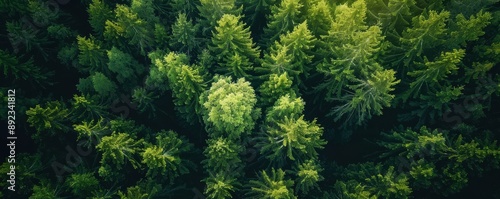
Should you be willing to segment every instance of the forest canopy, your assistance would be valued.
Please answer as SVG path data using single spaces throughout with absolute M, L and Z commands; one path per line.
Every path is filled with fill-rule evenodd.
M 500 135 L 500 0 L 106 0 L 0 0 L 0 25 L 1 117 L 17 135 L 15 163 L 6 158 L 0 164 L 2 174 L 0 198 L 63 198 L 106 199 L 198 198 L 217 199 L 235 198 L 262 199 L 323 198 L 500 198 L 500 146 L 498 142 Z M 15 164 L 15 187 L 7 180 Z

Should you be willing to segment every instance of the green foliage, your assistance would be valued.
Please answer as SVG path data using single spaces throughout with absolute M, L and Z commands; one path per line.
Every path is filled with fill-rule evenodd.
M 240 186 L 240 184 L 235 177 L 230 174 L 228 174 L 228 171 L 221 171 L 214 174 L 210 173 L 208 178 L 204 180 L 206 182 L 207 186 L 204 192 L 206 194 L 208 194 L 206 198 L 213 199 L 219 199 L 232 198 L 232 192 L 236 191 L 236 186 Z
M 138 63 L 130 54 L 122 52 L 122 51 L 112 46 L 111 50 L 107 51 L 107 56 L 109 61 L 108 66 L 109 70 L 115 73 L 117 81 L 122 84 L 127 84 L 129 85 L 134 83 L 138 76 L 142 74 L 143 70 L 143 66 Z
M 94 99 L 87 97 L 89 96 L 78 95 L 74 95 L 73 98 L 72 105 L 71 109 L 72 119 L 76 121 L 89 120 L 96 120 L 100 118 L 105 118 L 109 116 L 109 114 L 106 110 L 106 108 L 104 105 L 97 103 Z
M 175 132 L 171 131 L 162 131 L 157 134 L 156 139 L 156 143 L 151 145 L 147 146 L 141 154 L 142 158 L 142 162 L 147 166 L 148 170 L 147 175 L 156 176 L 166 173 L 172 184 L 174 179 L 175 178 L 182 174 L 188 173 L 188 169 L 187 169 L 185 164 L 186 162 L 182 160 L 180 156 L 181 154 L 189 151 L 194 147 L 190 144 L 183 138 L 178 136 Z
M 26 61 L 21 61 L 20 58 L 12 54 L 7 51 L 0 49 L 0 70 L 2 70 L 5 77 L 12 76 L 18 80 L 31 81 L 36 84 L 41 85 L 51 84 L 48 81 L 49 77 L 53 74 L 45 72 L 38 66 L 34 65 L 33 58 L 30 58 Z
M 188 56 L 196 52 L 200 41 L 197 41 L 196 34 L 199 28 L 198 24 L 194 25 L 191 20 L 188 19 L 185 13 L 179 13 L 177 17 L 176 21 L 172 26 L 172 40 L 170 44 L 171 47 L 178 50 L 178 51 L 186 53 Z
M 207 147 L 204 151 L 204 155 L 208 158 L 202 161 L 206 170 L 212 171 L 208 173 L 224 171 L 227 172 L 232 172 L 240 166 L 242 162 L 240 158 L 239 159 L 239 154 L 243 152 L 243 148 L 234 141 L 230 139 L 226 138 L 218 137 L 220 138 L 211 138 L 207 140 Z
M 200 96 L 200 103 L 202 106 L 202 113 L 205 124 L 209 127 L 209 136 L 214 137 L 222 136 L 232 139 L 237 139 L 242 135 L 249 134 L 254 127 L 255 121 L 260 114 L 260 109 L 255 107 L 257 101 L 254 90 L 250 84 L 242 78 L 238 79 L 237 82 L 232 82 L 231 77 L 219 77 L 212 84 L 211 88 Z
M 135 155 L 140 152 L 140 148 L 143 144 L 144 140 L 142 139 L 137 140 L 136 138 L 127 133 L 114 132 L 108 136 L 102 137 L 101 142 L 97 144 L 96 148 L 102 155 L 100 162 L 102 167 L 99 170 L 99 174 L 103 177 L 103 172 L 107 164 L 108 166 L 111 162 L 114 166 L 114 168 L 121 169 L 124 164 L 128 161 L 135 168 L 139 168 L 139 163 L 136 159 Z
M 264 45 L 262 46 L 268 46 L 278 39 L 279 36 L 293 29 L 293 27 L 302 22 L 300 15 L 300 10 L 303 5 L 299 0 L 282 0 L 279 5 L 273 5 L 271 8 L 271 15 L 268 16 L 268 26 L 264 29 L 264 33 L 261 40 Z
M 199 11 L 199 15 L 200 15 L 202 19 L 199 23 L 202 28 L 202 33 L 207 36 L 216 26 L 219 21 L 223 16 L 227 14 L 236 16 L 240 15 L 242 11 L 242 7 L 236 7 L 235 0 L 200 0 L 200 5 L 197 7 Z
M 95 178 L 94 173 L 84 173 L 82 174 L 73 174 L 66 180 L 66 184 L 70 187 L 72 193 L 78 196 L 89 196 L 91 192 L 95 190 L 99 185 L 99 181 Z
M 368 191 L 366 187 L 360 183 L 359 183 L 352 180 L 351 181 L 345 182 L 341 181 L 337 181 L 334 186 L 335 192 L 336 193 L 331 194 L 331 196 L 327 193 L 325 193 L 324 197 L 325 199 L 330 198 L 340 199 L 345 198 L 366 199 L 377 199 L 376 195 L 373 194 Z
M 106 76 L 99 72 L 97 72 L 90 77 L 91 78 L 94 90 L 99 94 L 102 99 L 106 99 L 107 98 L 112 97 L 116 95 L 117 87 L 117 85 Z
M 401 157 L 412 158 L 417 156 L 430 155 L 444 153 L 449 149 L 446 145 L 446 140 L 443 134 L 437 130 L 431 130 L 424 126 L 416 132 L 410 129 L 405 130 L 400 132 L 396 131 L 389 133 L 383 133 L 384 140 L 378 143 L 389 151 L 383 155 L 386 156 L 392 153 L 396 155 Z
M 129 44 L 137 46 L 140 50 L 141 54 L 145 55 L 147 50 L 153 45 L 153 32 L 150 30 L 153 30 L 152 24 L 148 23 L 147 19 L 143 19 L 139 14 L 146 14 L 144 13 L 139 13 L 134 9 L 135 7 L 130 8 L 130 7 L 122 5 L 117 5 L 115 12 L 115 20 L 106 20 L 105 25 L 104 37 L 109 41 L 111 41 L 117 44 L 120 44 L 119 38 L 124 38 L 128 39 Z
M 154 103 L 155 100 L 159 98 L 155 93 L 146 89 L 141 87 L 142 88 L 137 88 L 133 90 L 132 99 L 135 104 L 137 104 L 137 108 L 140 112 L 145 113 L 149 113 L 153 115 L 151 116 L 154 116 L 157 109 L 156 105 Z
M 259 50 L 252 41 L 249 28 L 245 27 L 245 23 L 240 22 L 242 16 L 237 16 L 228 14 L 224 14 L 217 23 L 212 39 L 212 42 L 209 48 L 213 56 L 215 57 L 221 71 L 226 75 L 230 75 L 236 78 L 245 77 L 249 78 L 248 72 L 253 68 L 252 63 L 255 63 L 257 58 L 259 58 Z
M 312 189 L 319 189 L 318 182 L 323 181 L 324 177 L 320 174 L 323 170 L 320 166 L 316 161 L 317 160 L 310 159 L 312 160 L 308 160 L 294 168 L 294 173 L 297 177 L 296 182 L 296 186 L 295 190 L 296 192 L 300 191 L 301 192 L 305 195 L 306 194 Z
M 21 20 L 17 21 L 7 21 L 5 24 L 9 41 L 13 48 L 15 52 L 22 50 L 22 52 L 26 52 L 36 54 L 40 54 L 44 59 L 48 58 L 47 50 L 45 45 L 49 43 L 47 36 L 43 34 L 43 32 L 38 30 L 34 28 L 26 28 L 24 24 Z
M 101 42 L 91 37 L 89 38 L 77 36 L 78 48 L 79 52 L 78 56 L 79 64 L 86 68 L 78 69 L 82 72 L 93 73 L 97 71 L 106 71 L 104 69 L 106 62 L 106 52 L 103 48 Z
M 287 159 L 288 160 L 302 162 L 308 159 L 313 159 L 318 157 L 317 149 L 322 149 L 327 142 L 321 138 L 323 132 L 323 128 L 316 124 L 316 120 L 309 122 L 304 120 L 302 115 L 298 118 L 289 118 L 288 116 L 284 116 L 281 120 L 276 122 L 273 126 L 270 126 L 264 136 L 264 139 L 256 145 L 261 149 L 261 154 L 265 154 L 270 161 L 283 165 Z
M 382 198 L 408 198 L 412 191 L 409 185 L 408 179 L 406 175 L 396 173 L 393 166 L 389 166 L 386 170 L 379 164 L 374 165 L 371 161 L 367 163 L 349 165 L 343 170 L 339 171 L 344 179 L 352 179 L 352 181 L 348 181 L 348 187 L 352 190 L 360 191 L 366 197 L 373 197 L 371 195 Z M 349 189 L 344 191 L 350 191 Z
M 26 111 L 26 115 L 28 116 L 27 122 L 29 123 L 31 127 L 35 128 L 38 133 L 33 136 L 38 136 L 42 133 L 46 133 L 47 131 L 50 135 L 54 135 L 58 131 L 66 131 L 70 128 L 65 123 L 68 119 L 69 113 L 69 109 L 65 108 L 64 104 L 58 101 L 51 101 L 46 103 L 44 107 L 38 105 Z
M 295 97 L 298 91 L 292 88 L 292 82 L 286 72 L 280 75 L 276 74 L 271 74 L 267 80 L 260 86 L 258 90 L 260 94 L 260 98 L 261 102 L 264 106 L 269 106 L 273 104 L 282 96 L 289 95 L 287 96 Z
M 446 35 L 446 23 L 450 15 L 449 11 L 445 11 L 437 12 L 432 10 L 428 12 L 423 12 L 421 15 L 413 17 L 412 22 L 412 27 L 405 30 L 402 34 L 400 40 L 402 47 L 406 51 L 401 59 L 404 63 L 405 66 L 409 66 L 415 59 L 415 56 L 419 57 L 425 49 L 432 49 L 440 44 L 445 40 L 441 39 Z
M 180 112 L 182 117 L 192 124 L 196 121 L 199 120 L 197 114 L 201 110 L 198 100 L 203 91 L 205 90 L 206 84 L 197 67 L 187 65 L 188 60 L 186 54 L 177 54 L 172 52 L 162 58 L 153 60 L 154 67 L 150 68 L 150 75 L 146 81 L 146 84 L 157 86 L 161 89 L 165 90 L 166 78 L 168 81 L 168 87 L 172 92 L 173 97 L 176 110 Z
M 482 30 L 491 22 L 489 21 L 493 18 L 489 12 L 483 12 L 482 10 L 475 14 L 471 16 L 467 20 L 464 15 L 460 14 L 456 15 L 455 19 L 452 24 L 450 28 L 450 37 L 451 39 L 447 41 L 449 47 L 454 47 L 465 46 L 467 41 L 474 41 L 486 33 Z
M 84 121 L 80 124 L 75 124 L 74 123 L 73 128 L 78 134 L 78 140 L 84 140 L 88 139 L 88 141 L 82 144 L 86 147 L 90 148 L 92 144 L 100 143 L 102 138 L 103 137 L 110 133 L 109 130 L 109 126 L 106 126 L 108 125 L 104 123 L 104 118 L 100 118 L 99 120 L 92 120 L 89 122 Z
M 458 65 L 461 61 L 465 54 L 465 50 L 460 49 L 458 50 L 455 49 L 451 52 L 447 52 L 443 53 L 434 61 L 428 61 L 426 57 L 423 63 L 420 64 L 420 68 L 414 71 L 408 72 L 408 75 L 416 79 L 410 83 L 410 88 L 406 91 L 403 99 L 406 100 L 411 97 L 414 97 L 421 93 L 422 86 L 426 86 L 426 90 L 429 90 L 436 86 L 439 86 L 439 82 L 445 80 L 449 74 L 451 74 L 458 70 Z
M 276 169 L 272 168 L 270 175 L 265 171 L 262 171 L 258 176 L 258 180 L 252 180 L 248 183 L 251 188 L 247 194 L 248 198 L 255 199 L 294 199 L 298 198 L 293 194 L 293 189 L 292 187 L 294 183 L 291 179 L 285 179 L 285 172 L 280 169 Z
M 330 27 L 333 22 L 333 18 L 332 15 L 333 11 L 331 7 L 328 5 L 328 1 L 324 0 L 316 0 L 310 2 L 311 4 L 312 5 L 308 6 L 307 13 L 305 16 L 308 24 L 309 24 L 309 28 L 313 34 L 317 37 L 319 37 L 322 35 L 327 35 Z
M 286 117 L 290 119 L 297 119 L 302 116 L 302 112 L 304 111 L 305 103 L 302 98 L 298 97 L 292 97 L 288 95 L 283 95 L 277 100 L 271 108 L 267 111 L 265 121 L 269 124 L 277 123 L 284 119 Z
M 132 187 L 128 187 L 126 192 L 124 193 L 120 191 L 118 193 L 118 197 L 119 195 L 120 199 L 147 199 L 150 197 L 149 194 L 143 192 L 140 187 L 136 186 Z
M 357 125 L 361 125 L 374 115 L 381 115 L 383 107 L 390 107 L 390 104 L 395 95 L 389 94 L 400 81 L 395 79 L 395 72 L 392 70 L 384 70 L 380 72 L 376 70 L 367 81 L 357 80 L 360 82 L 356 85 L 348 86 L 355 92 L 346 95 L 338 99 L 342 104 L 333 108 L 329 114 L 335 116 L 334 120 L 337 121 L 342 117 L 346 117 L 344 125 L 349 124 L 353 122 Z
M 97 35 L 102 36 L 105 29 L 105 22 L 113 17 L 112 13 L 112 9 L 102 0 L 92 0 L 87 10 L 87 11 L 89 15 L 89 23 L 93 30 Z
M 40 185 L 35 185 L 33 188 L 33 194 L 28 198 L 31 199 L 56 199 L 61 198 L 57 195 L 59 194 L 59 190 L 53 188 L 48 184 L 42 184 Z
M 293 81 L 297 83 L 302 83 L 301 79 L 298 75 L 304 74 L 307 78 L 308 72 L 312 69 L 305 66 L 310 65 L 313 58 L 312 49 L 316 40 L 312 34 L 308 29 L 306 21 L 294 27 L 292 31 L 286 34 L 281 35 L 279 42 L 277 40 L 270 48 L 270 53 L 265 55 L 262 65 L 262 69 L 268 73 L 280 74 L 284 72 L 288 73 L 293 77 Z

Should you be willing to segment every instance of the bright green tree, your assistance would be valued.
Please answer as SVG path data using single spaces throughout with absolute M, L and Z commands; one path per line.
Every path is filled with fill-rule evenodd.
M 183 137 L 179 137 L 175 132 L 171 131 L 167 131 L 163 130 L 158 133 L 156 137 L 155 144 L 146 144 L 146 147 L 143 152 L 141 152 L 142 159 L 142 163 L 146 165 L 148 169 L 147 175 L 156 176 L 166 174 L 170 180 L 170 183 L 173 183 L 173 180 L 180 175 L 188 173 L 188 170 L 186 166 L 186 161 L 180 156 L 189 151 L 193 148 L 192 144 L 188 143 Z
M 202 163 L 205 169 L 207 169 L 210 173 L 214 172 L 215 173 L 221 171 L 232 171 L 236 169 L 242 165 L 242 162 L 239 156 L 239 154 L 243 152 L 243 147 L 239 145 L 234 141 L 227 138 L 220 137 L 218 138 L 211 138 L 207 140 L 207 147 L 204 151 L 204 154 L 207 159 L 203 160 Z
M 315 189 L 319 189 L 318 181 L 319 182 L 324 180 L 324 177 L 320 174 L 323 170 L 319 164 L 318 164 L 317 160 L 312 159 L 304 162 L 295 167 L 294 168 L 293 173 L 298 177 L 295 181 L 296 186 L 295 191 L 298 192 L 300 191 L 304 195 L 308 193 L 310 190 Z
M 271 8 L 271 14 L 268 18 L 268 26 L 264 29 L 264 33 L 261 39 L 263 46 L 270 46 L 274 41 L 278 40 L 279 36 L 290 31 L 297 25 L 302 22 L 302 18 L 300 15 L 300 11 L 303 4 L 298 0 L 283 0 L 277 5 L 273 5 Z
M 294 27 L 292 31 L 285 34 L 281 35 L 279 41 L 276 41 L 270 48 L 270 52 L 264 56 L 264 60 L 262 64 L 262 70 L 266 71 L 266 73 L 275 73 L 280 74 L 285 71 L 289 73 L 290 76 L 293 77 L 293 81 L 299 84 L 302 82 L 299 76 L 303 74 L 307 77 L 309 72 L 312 68 L 306 67 L 311 64 L 313 57 L 312 53 L 312 49 L 316 40 L 312 34 L 308 29 L 307 22 L 304 22 Z
M 238 139 L 242 135 L 249 134 L 255 125 L 255 120 L 260 116 L 260 109 L 255 107 L 257 101 L 255 93 L 250 83 L 241 78 L 234 82 L 232 82 L 231 78 L 222 76 L 217 78 L 212 84 L 211 88 L 200 96 L 200 103 L 202 106 L 202 113 L 204 121 L 207 126 L 212 137 L 222 136 L 232 139 Z
M 280 169 L 276 169 L 272 168 L 270 176 L 265 170 L 258 174 L 258 180 L 250 180 L 249 184 L 250 190 L 246 194 L 248 198 L 255 199 L 297 199 L 293 192 L 293 186 L 294 182 L 289 179 L 285 179 L 285 172 Z
M 69 111 L 64 104 L 58 101 L 52 101 L 45 103 L 44 107 L 38 105 L 26 111 L 26 114 L 28 118 L 27 121 L 31 127 L 35 128 L 37 132 L 34 136 L 40 136 L 41 133 L 45 134 L 47 132 L 53 135 L 58 131 L 67 131 L 69 128 L 66 122 L 68 121 Z
M 102 137 L 101 141 L 96 147 L 97 151 L 101 153 L 102 155 L 100 162 L 102 167 L 99 170 L 99 174 L 102 176 L 105 169 L 106 169 L 106 165 L 113 164 L 115 169 L 121 169 L 123 165 L 125 165 L 126 161 L 130 163 L 134 168 L 138 168 L 140 166 L 139 162 L 135 156 L 139 153 L 143 144 L 144 140 L 142 139 L 137 140 L 135 137 L 127 133 L 114 132 L 108 136 Z
M 85 37 L 77 36 L 78 48 L 79 52 L 78 56 L 79 64 L 85 68 L 79 68 L 79 71 L 82 72 L 91 73 L 99 71 L 105 71 L 104 68 L 107 61 L 106 51 L 102 46 L 102 42 L 92 37 Z
M 383 107 L 390 107 L 390 103 L 395 96 L 389 93 L 395 89 L 393 87 L 401 81 L 395 79 L 395 72 L 392 70 L 384 70 L 382 71 L 375 71 L 367 81 L 359 80 L 359 83 L 355 85 L 349 86 L 354 92 L 341 97 L 337 100 L 342 104 L 333 108 L 329 114 L 334 116 L 334 120 L 337 121 L 342 118 L 345 117 L 344 127 L 354 123 L 357 125 L 361 125 L 374 115 L 381 115 Z
M 287 117 L 289 116 L 284 116 L 281 120 L 266 130 L 265 137 L 257 145 L 261 150 L 261 154 L 265 154 L 270 161 L 279 165 L 283 165 L 288 160 L 302 162 L 308 159 L 317 158 L 318 154 L 317 149 L 322 149 L 327 142 L 321 138 L 324 129 L 318 125 L 315 120 L 311 122 L 305 121 L 302 116 L 296 119 Z
M 104 118 L 109 116 L 109 114 L 106 109 L 104 105 L 99 103 L 94 99 L 88 96 L 79 95 L 75 95 L 74 94 L 73 99 L 71 102 L 72 106 L 70 111 L 72 116 L 72 119 L 77 121 L 88 120 L 96 120 L 100 118 Z
M 260 94 L 260 100 L 264 107 L 273 105 L 281 96 L 287 95 L 291 97 L 295 97 L 298 93 L 298 89 L 292 87 L 292 81 L 286 72 L 279 75 L 277 74 L 271 74 L 267 80 L 260 86 L 258 90 Z
M 204 192 L 206 195 L 207 193 L 207 198 L 212 199 L 218 199 L 233 198 L 232 193 L 237 190 L 236 186 L 241 186 L 241 185 L 234 176 L 234 175 L 229 172 L 230 171 L 221 170 L 215 174 L 211 173 L 210 172 L 209 177 L 204 180 L 206 182 L 207 186 Z

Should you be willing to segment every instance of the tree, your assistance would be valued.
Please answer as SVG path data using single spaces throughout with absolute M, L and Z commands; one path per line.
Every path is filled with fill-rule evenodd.
M 73 174 L 68 178 L 66 179 L 66 183 L 70 188 L 71 192 L 76 196 L 81 196 L 79 197 L 85 196 L 89 196 L 93 190 L 94 191 L 99 185 L 99 181 L 95 178 L 94 173 L 83 173 L 81 174 Z
M 304 162 L 295 167 L 294 166 L 293 172 L 297 177 L 297 178 L 295 182 L 296 186 L 295 191 L 297 192 L 301 191 L 300 192 L 305 195 L 312 189 L 319 189 L 319 187 L 318 182 L 323 181 L 324 177 L 320 174 L 323 170 L 317 162 L 317 160 L 312 159 Z
M 142 162 L 147 166 L 148 170 L 147 175 L 154 177 L 167 173 L 168 178 L 170 179 L 170 183 L 173 183 L 173 180 L 180 175 L 188 173 L 188 170 L 186 166 L 186 161 L 180 156 L 189 151 L 193 148 L 192 144 L 188 143 L 183 137 L 179 137 L 175 132 L 171 131 L 167 131 L 163 130 L 158 133 L 156 137 L 155 144 L 146 144 L 146 148 L 144 150 L 141 154 L 142 158 Z
M 384 70 L 380 72 L 376 70 L 367 81 L 357 80 L 360 82 L 356 85 L 349 86 L 354 92 L 337 99 L 341 102 L 341 105 L 334 107 L 329 114 L 335 117 L 334 120 L 337 121 L 343 117 L 347 117 L 344 123 L 344 127 L 348 126 L 352 123 L 359 125 L 363 124 L 366 120 L 371 119 L 372 115 L 381 115 L 383 107 L 389 107 L 392 100 L 395 96 L 389 93 L 394 90 L 394 86 L 401 81 L 395 79 L 395 72 L 392 70 Z
M 215 28 L 218 22 L 222 17 L 223 15 L 228 14 L 236 16 L 240 15 L 242 11 L 242 7 L 236 7 L 235 0 L 200 0 L 200 5 L 196 7 L 198 8 L 199 14 L 202 19 L 199 23 L 202 28 L 202 32 L 205 36 L 209 35 L 211 31 Z
M 113 17 L 112 9 L 102 0 L 92 0 L 92 1 L 87 9 L 87 11 L 89 15 L 89 23 L 91 26 L 93 30 L 97 35 L 102 36 L 105 29 L 105 22 Z
M 416 79 L 410 83 L 409 88 L 405 93 L 403 99 L 405 101 L 411 97 L 418 96 L 421 92 L 423 85 L 425 90 L 430 91 L 440 86 L 439 82 L 445 80 L 449 74 L 451 74 L 458 70 L 458 65 L 461 61 L 465 54 L 465 51 L 461 49 L 454 49 L 453 51 L 441 53 L 441 55 L 434 61 L 430 61 L 425 57 L 424 62 L 419 64 L 420 68 L 414 71 L 408 72 L 408 75 Z
M 296 161 L 300 163 L 308 159 L 313 159 L 318 157 L 317 149 L 322 149 L 327 142 L 321 138 L 323 130 L 315 121 L 309 122 L 305 121 L 302 116 L 296 119 L 285 116 L 273 126 L 268 128 L 261 142 L 257 143 L 257 145 L 261 150 L 261 154 L 265 154 L 269 160 L 282 166 L 287 160 Z
M 117 85 L 105 75 L 99 72 L 97 72 L 91 76 L 92 84 L 95 91 L 99 94 L 101 99 L 107 99 L 107 101 L 109 101 L 111 96 L 112 97 L 116 95 L 117 87 Z
M 232 198 L 232 192 L 236 191 L 236 186 L 240 186 L 241 185 L 230 171 L 222 170 L 216 173 L 217 174 L 210 173 L 209 177 L 204 180 L 206 182 L 207 186 L 204 192 L 206 194 L 208 194 L 206 198 L 213 199 L 219 199 Z
M 105 106 L 101 104 L 96 102 L 93 98 L 87 96 L 81 95 L 74 95 L 73 98 L 71 110 L 70 112 L 74 121 L 91 120 L 96 120 L 100 118 L 105 118 L 109 116 L 109 114 L 106 110 Z
M 277 74 L 271 74 L 268 79 L 260 86 L 258 90 L 260 94 L 260 100 L 264 107 L 272 105 L 282 96 L 287 95 L 291 97 L 295 97 L 298 93 L 298 89 L 292 87 L 292 82 L 286 72 L 279 75 Z
M 115 21 L 109 20 L 105 22 L 105 26 L 104 37 L 109 41 L 117 45 L 123 45 L 120 39 L 124 38 L 128 39 L 129 44 L 137 46 L 140 50 L 141 54 L 145 55 L 147 50 L 153 45 L 153 32 L 150 30 L 154 30 L 153 23 L 149 23 L 149 21 L 140 17 L 139 14 L 144 15 L 148 12 L 142 13 L 138 13 L 135 7 L 131 8 L 127 6 L 123 5 L 117 5 L 115 11 Z
M 28 81 L 32 82 L 37 85 L 50 85 L 49 79 L 53 74 L 49 72 L 45 72 L 42 68 L 34 64 L 34 61 L 32 57 L 25 61 L 22 61 L 23 57 L 18 57 L 7 51 L 0 49 L 0 70 L 2 70 L 5 77 L 13 76 L 15 79 L 19 80 Z
M 115 47 L 113 47 L 107 51 L 107 56 L 109 61 L 107 65 L 110 71 L 116 74 L 116 79 L 119 83 L 124 84 L 131 86 L 136 84 L 136 80 L 144 71 L 144 67 L 140 64 L 129 54 L 122 51 Z
M 99 120 L 92 120 L 88 122 L 84 121 L 80 124 L 75 124 L 74 123 L 73 128 L 78 134 L 78 140 L 88 140 L 87 142 L 83 143 L 85 147 L 86 147 L 90 148 L 92 144 L 93 145 L 100 143 L 102 138 L 103 137 L 111 133 L 108 125 L 104 123 L 104 118 L 100 118 Z
M 333 13 L 333 12 L 332 8 L 328 4 L 326 0 L 316 0 L 311 2 L 312 5 L 308 6 L 307 11 L 308 12 L 304 14 L 307 21 L 308 21 L 309 27 L 311 31 L 314 35 L 317 39 L 318 38 L 323 35 L 327 35 L 330 27 L 333 22 L 333 18 L 331 13 Z
M 283 95 L 276 101 L 275 102 L 273 106 L 267 111 L 265 120 L 267 124 L 272 125 L 277 123 L 281 121 L 286 117 L 293 120 L 297 119 L 302 116 L 303 110 L 304 112 L 305 103 L 302 98 L 298 97 L 294 97 L 289 95 Z
M 259 198 L 260 199 L 294 199 L 298 198 L 293 194 L 293 189 L 292 187 L 294 183 L 291 179 L 285 179 L 285 172 L 280 169 L 276 169 L 272 168 L 270 175 L 265 171 L 262 171 L 258 176 L 258 180 L 250 180 L 249 184 L 250 190 L 246 194 L 250 198 L 255 199 Z
M 198 114 L 201 109 L 201 105 L 198 102 L 198 100 L 204 90 L 205 90 L 206 84 L 199 70 L 196 66 L 188 66 L 188 57 L 184 54 L 177 54 L 172 52 L 162 58 L 153 59 L 154 67 L 151 67 L 150 71 L 150 75 L 146 81 L 146 84 L 157 86 L 163 90 L 167 90 L 166 88 L 172 89 L 172 95 L 174 98 L 175 109 L 180 113 L 182 117 L 192 124 L 198 120 Z M 165 84 L 165 78 L 168 82 L 168 88 Z
M 268 46 L 278 39 L 280 35 L 292 30 L 294 26 L 302 22 L 302 18 L 300 15 L 300 10 L 303 5 L 299 0 L 282 0 L 279 5 L 273 5 L 271 8 L 271 15 L 268 16 L 268 26 L 264 29 L 264 33 L 261 39 L 263 46 Z
M 177 17 L 176 21 L 172 26 L 172 36 L 170 46 L 174 49 L 185 53 L 189 56 L 196 53 L 198 48 L 201 41 L 197 37 L 196 39 L 196 34 L 199 28 L 199 24 L 193 24 L 192 21 L 188 19 L 185 13 L 179 13 Z
M 240 22 L 241 16 L 237 16 L 228 14 L 224 14 L 218 22 L 212 37 L 212 42 L 209 48 L 219 65 L 220 71 L 224 72 L 224 75 L 230 75 L 236 78 L 246 77 L 250 77 L 247 73 L 253 68 L 252 63 L 256 63 L 256 62 L 260 55 L 259 50 L 252 41 L 249 28 L 245 28 L 245 23 Z
M 205 169 L 209 171 L 209 173 L 216 173 L 220 171 L 228 171 L 230 172 L 240 167 L 242 162 L 239 156 L 239 154 L 243 152 L 243 148 L 234 141 L 227 138 L 220 137 L 216 138 L 211 138 L 207 140 L 207 147 L 204 151 L 204 154 L 207 159 L 203 160 L 202 163 Z
M 102 138 L 100 143 L 97 144 L 96 149 L 103 154 L 100 161 L 101 167 L 99 170 L 99 174 L 105 178 L 106 165 L 110 165 L 108 164 L 113 163 L 116 169 L 121 169 L 124 164 L 128 161 L 134 168 L 138 168 L 140 165 L 134 156 L 139 153 L 144 141 L 143 139 L 136 140 L 136 138 L 126 133 L 114 132 L 110 135 Z
M 107 71 L 104 68 L 107 60 L 106 57 L 106 51 L 103 49 L 101 41 L 97 40 L 92 37 L 88 38 L 79 36 L 77 36 L 78 48 L 79 52 L 78 56 L 79 64 L 85 68 L 78 69 L 80 72 L 93 73 L 99 71 Z
M 45 182 L 41 182 L 43 183 L 39 185 L 35 185 L 33 188 L 33 194 L 28 198 L 31 199 L 57 199 L 61 197 L 57 196 L 60 194 L 60 190 L 59 190 L 56 188 L 52 188 L 50 184 Z
M 120 198 L 121 199 L 147 199 L 150 197 L 151 197 L 148 193 L 144 193 L 144 191 L 138 186 L 134 186 L 132 187 L 128 187 L 126 192 L 124 193 L 120 191 L 118 191 L 118 195 Z
M 70 128 L 64 123 L 68 121 L 69 111 L 64 105 L 64 104 L 58 101 L 51 101 L 46 103 L 44 107 L 38 105 L 26 111 L 26 115 L 28 116 L 27 122 L 33 127 L 36 129 L 37 133 L 33 135 L 34 138 L 38 136 L 42 133 L 49 132 L 52 136 L 58 131 L 66 131 Z
M 260 109 L 255 107 L 257 101 L 254 90 L 249 83 L 242 78 L 238 79 L 237 82 L 232 82 L 230 77 L 221 76 L 216 78 L 212 84 L 211 88 L 200 96 L 200 103 L 202 106 L 202 114 L 205 123 L 209 129 L 209 135 L 212 137 L 222 136 L 231 139 L 238 139 L 242 135 L 249 134 L 254 127 L 256 120 L 260 114 Z
M 284 72 L 288 72 L 293 77 L 293 81 L 298 84 L 302 83 L 301 78 L 298 76 L 303 74 L 306 78 L 311 68 L 305 67 L 311 64 L 313 58 L 312 49 L 316 40 L 312 34 L 308 29 L 306 21 L 294 27 L 292 31 L 280 36 L 280 40 L 275 42 L 270 48 L 270 53 L 265 55 L 261 70 L 265 70 L 268 74 L 273 73 L 280 74 Z

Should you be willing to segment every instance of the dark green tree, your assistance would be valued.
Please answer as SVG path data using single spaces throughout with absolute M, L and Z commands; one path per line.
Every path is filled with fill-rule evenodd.
M 271 15 L 268 16 L 268 25 L 264 29 L 264 33 L 261 39 L 263 46 L 270 46 L 274 41 L 278 40 L 279 36 L 286 33 L 290 31 L 303 20 L 300 11 L 303 4 L 298 0 L 283 0 L 277 5 L 273 5 L 271 8 Z

